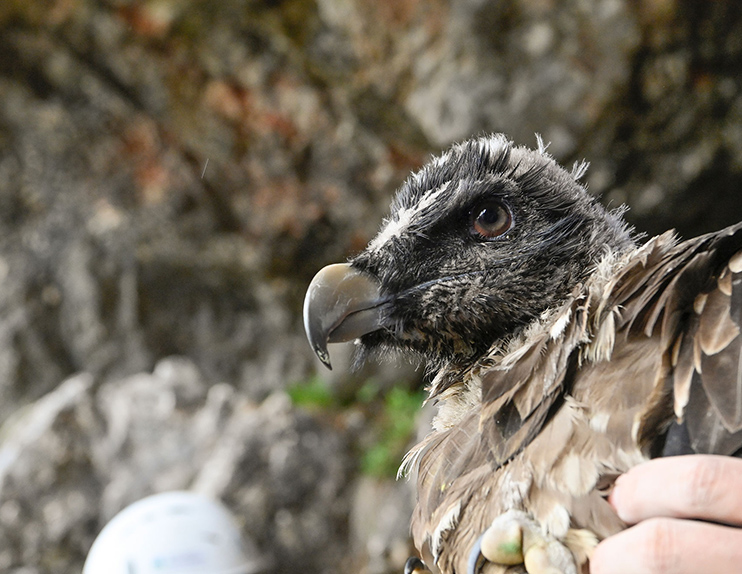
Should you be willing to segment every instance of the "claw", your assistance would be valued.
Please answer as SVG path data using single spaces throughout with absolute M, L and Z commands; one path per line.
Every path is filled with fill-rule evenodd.
M 485 534 L 482 534 L 476 541 L 470 552 L 467 564 L 467 574 L 478 574 L 485 559 L 481 552 L 481 548 L 482 540 Z
M 417 557 L 413 556 L 406 561 L 404 568 L 404 574 L 430 574 L 429 570 L 423 561 Z

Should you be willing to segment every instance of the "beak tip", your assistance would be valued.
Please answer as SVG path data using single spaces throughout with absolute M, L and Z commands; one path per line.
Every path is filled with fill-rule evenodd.
M 303 308 L 303 318 L 306 335 L 312 349 L 321 362 L 331 371 L 332 368 L 327 344 L 349 341 L 379 328 L 380 324 L 379 312 L 377 308 L 379 304 L 379 283 L 374 277 L 355 269 L 349 264 L 336 264 L 326 266 L 315 275 L 306 292 Z
M 329 355 L 329 352 L 325 349 L 323 349 L 316 347 L 314 349 L 316 355 L 322 363 L 328 370 L 332 370 L 332 367 Z

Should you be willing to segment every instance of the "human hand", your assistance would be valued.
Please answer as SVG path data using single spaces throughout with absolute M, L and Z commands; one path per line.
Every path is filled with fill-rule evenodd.
M 595 550 L 590 563 L 590 574 L 722 574 L 742 573 L 742 529 L 726 525 L 742 526 L 742 459 L 708 455 L 691 455 L 656 459 L 633 468 L 619 478 L 609 499 L 621 519 L 634 526 L 602 541 Z M 701 519 L 725 524 L 715 524 L 688 519 Z

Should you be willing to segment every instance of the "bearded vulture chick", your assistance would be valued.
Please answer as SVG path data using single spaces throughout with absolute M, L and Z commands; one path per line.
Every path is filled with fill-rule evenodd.
M 598 541 L 625 528 L 604 497 L 616 476 L 652 457 L 683 453 L 741 454 L 742 450 L 742 377 L 740 371 L 742 287 L 742 224 L 682 242 L 670 231 L 640 244 L 618 211 L 607 211 L 578 181 L 587 166 L 578 163 L 570 172 L 557 165 L 540 141 L 537 151 L 516 146 L 501 134 L 459 143 L 408 178 L 399 191 L 378 235 L 348 263 L 321 269 L 308 288 L 304 308 L 305 328 L 314 353 L 329 367 L 328 343 L 357 340 L 358 358 L 396 350 L 422 357 L 432 371 L 428 398 L 439 406 L 431 433 L 408 454 L 403 467 L 417 476 L 417 503 L 411 526 L 414 541 L 426 563 L 443 572 L 577 572 L 583 569 Z

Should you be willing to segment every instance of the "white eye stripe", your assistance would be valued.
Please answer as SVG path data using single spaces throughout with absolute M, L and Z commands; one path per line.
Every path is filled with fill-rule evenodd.
M 370 251 L 377 251 L 390 240 L 396 237 L 400 237 L 413 223 L 416 216 L 429 207 L 434 204 L 441 195 L 448 190 L 451 182 L 446 182 L 442 186 L 430 191 L 415 205 L 409 208 L 401 208 L 389 219 L 385 221 L 381 230 L 374 239 L 370 242 L 369 247 Z
M 377 252 L 392 239 L 400 237 L 411 228 L 422 213 L 433 205 L 440 199 L 442 194 L 449 190 L 453 182 L 448 181 L 437 187 L 428 191 L 413 205 L 400 207 L 385 220 L 381 229 L 374 239 L 370 242 L 368 249 L 372 252 Z M 450 162 L 473 153 L 490 158 L 496 158 L 502 155 L 506 149 L 511 148 L 511 142 L 502 134 L 493 134 L 492 136 L 476 140 L 472 149 L 472 141 L 457 144 L 451 149 L 432 159 L 430 164 L 417 172 L 412 174 L 408 184 L 419 189 L 425 185 L 425 181 L 430 177 L 430 170 L 441 170 Z M 484 163 L 492 161 L 485 158 Z

